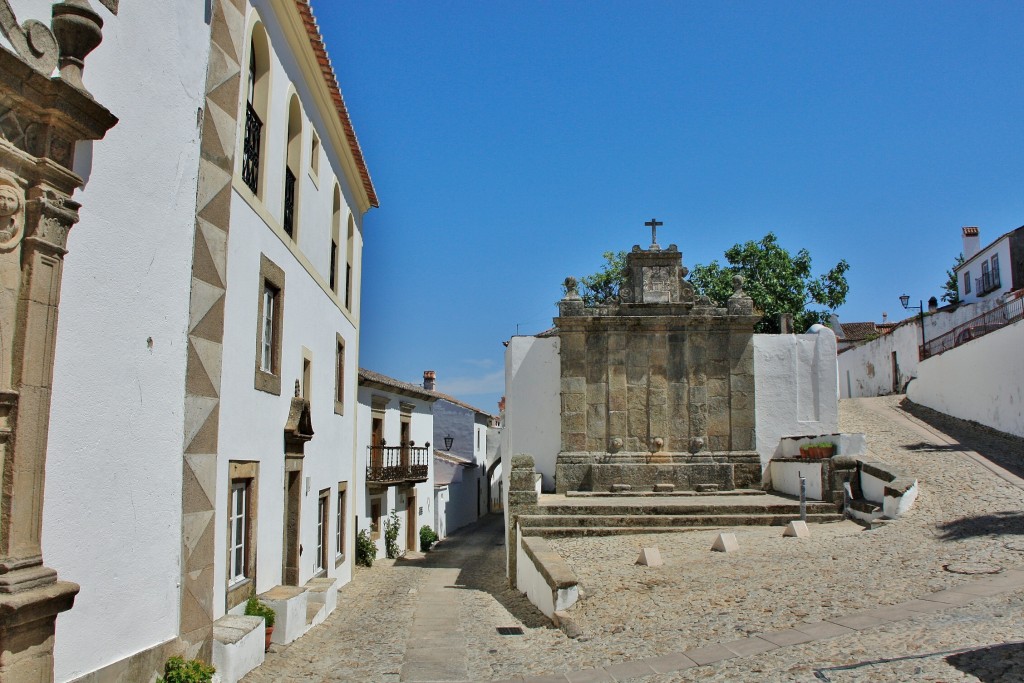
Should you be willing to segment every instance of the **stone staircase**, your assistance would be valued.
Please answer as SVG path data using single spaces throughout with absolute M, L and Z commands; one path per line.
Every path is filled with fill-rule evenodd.
M 688 530 L 738 526 L 782 526 L 799 518 L 799 501 L 788 497 L 757 491 L 731 491 L 726 494 L 652 494 L 636 495 L 571 492 L 567 495 L 541 495 L 535 512 L 518 516 L 522 535 L 547 537 L 679 532 Z M 840 521 L 844 518 L 835 504 L 818 501 L 807 501 L 807 522 L 814 523 Z

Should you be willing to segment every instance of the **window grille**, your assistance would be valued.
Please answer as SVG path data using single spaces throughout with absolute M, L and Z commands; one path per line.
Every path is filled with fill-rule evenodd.
M 290 237 L 294 237 L 293 230 L 295 187 L 296 178 L 290 168 L 286 168 L 285 178 L 284 207 L 283 226 L 285 231 Z
M 247 524 L 248 490 L 247 482 L 241 481 L 232 483 L 231 520 L 231 538 L 230 542 L 231 554 L 230 581 L 235 582 L 246 578 L 246 546 Z
M 246 106 L 245 134 L 243 146 L 242 177 L 243 181 L 253 193 L 257 193 L 259 174 L 260 148 L 263 123 L 250 101 Z

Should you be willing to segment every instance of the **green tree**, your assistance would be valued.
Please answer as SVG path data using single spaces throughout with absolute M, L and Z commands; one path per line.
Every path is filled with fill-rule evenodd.
M 829 311 L 844 304 L 849 288 L 845 275 L 850 265 L 842 259 L 827 272 L 817 277 L 812 276 L 810 252 L 803 248 L 793 255 L 779 245 L 776 234 L 769 232 L 762 240 L 736 244 L 725 252 L 726 266 L 716 260 L 706 265 L 697 265 L 692 270 L 690 280 L 698 293 L 708 296 L 716 305 L 724 306 L 733 292 L 732 280 L 736 274 L 744 276 L 744 290 L 765 317 L 755 326 L 755 332 L 779 333 L 779 315 L 786 312 L 793 315 L 795 331 L 802 332 L 815 323 L 825 322 Z
M 942 301 L 952 304 L 956 303 L 960 301 L 957 275 L 955 269 L 964 263 L 964 258 L 962 253 L 956 257 L 953 268 L 946 271 L 946 282 L 942 285 L 943 293 L 941 297 Z
M 598 305 L 614 299 L 618 294 L 619 288 L 625 281 L 626 251 L 613 252 L 609 251 L 602 254 L 606 262 L 596 273 L 580 278 L 578 291 L 586 306 L 590 307 Z

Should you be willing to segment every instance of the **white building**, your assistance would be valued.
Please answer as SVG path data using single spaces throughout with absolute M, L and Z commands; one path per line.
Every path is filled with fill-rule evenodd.
M 960 298 L 965 304 L 997 299 L 1009 292 L 1024 288 L 1024 226 L 1005 233 L 984 247 L 980 243 L 980 232 L 978 227 L 962 227 L 963 251 L 964 262 L 955 268 Z
M 358 402 L 359 440 L 357 451 L 365 465 L 357 475 L 358 487 L 364 497 L 360 505 L 359 530 L 368 529 L 377 545 L 379 558 L 386 555 L 384 532 L 386 520 L 396 512 L 400 526 L 397 541 L 400 554 L 410 550 L 419 550 L 419 529 L 425 525 L 434 526 L 433 506 L 434 471 L 431 442 L 433 435 L 433 407 L 436 397 L 421 387 L 364 369 L 360 369 Z
M 55 680 L 128 671 L 133 680 L 150 680 L 172 653 L 213 659 L 213 624 L 253 594 L 292 585 L 277 598 L 279 606 L 333 601 L 323 594 L 350 580 L 354 553 L 355 493 L 365 474 L 357 443 L 357 369 L 363 216 L 378 201 L 309 5 L 303 0 L 213 0 L 209 2 L 122 2 L 117 16 L 100 7 L 105 39 L 88 58 L 84 86 L 120 119 L 103 140 L 78 146 L 74 170 L 87 182 L 75 198 L 84 205 L 68 244 L 56 347 L 42 529 L 47 564 L 82 587 L 73 608 L 58 617 L 55 646 Z M 49 20 L 51 2 L 13 0 L 18 20 Z M 307 627 L 305 609 L 299 625 L 280 612 L 274 640 L 293 638 Z

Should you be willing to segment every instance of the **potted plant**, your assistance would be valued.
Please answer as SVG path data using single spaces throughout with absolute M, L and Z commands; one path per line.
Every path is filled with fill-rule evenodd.
M 816 443 L 805 444 L 800 446 L 800 451 L 801 457 L 816 459 L 820 459 L 829 458 L 833 456 L 835 452 L 835 445 L 831 442 L 820 442 Z
M 183 657 L 175 656 L 168 659 L 164 668 L 164 676 L 157 679 L 157 683 L 211 683 L 216 669 L 200 660 L 195 659 L 186 661 Z
M 265 651 L 269 651 L 270 644 L 276 618 L 276 613 L 271 607 L 262 601 L 255 594 L 250 596 L 246 604 L 245 615 L 263 617 L 265 621 Z

